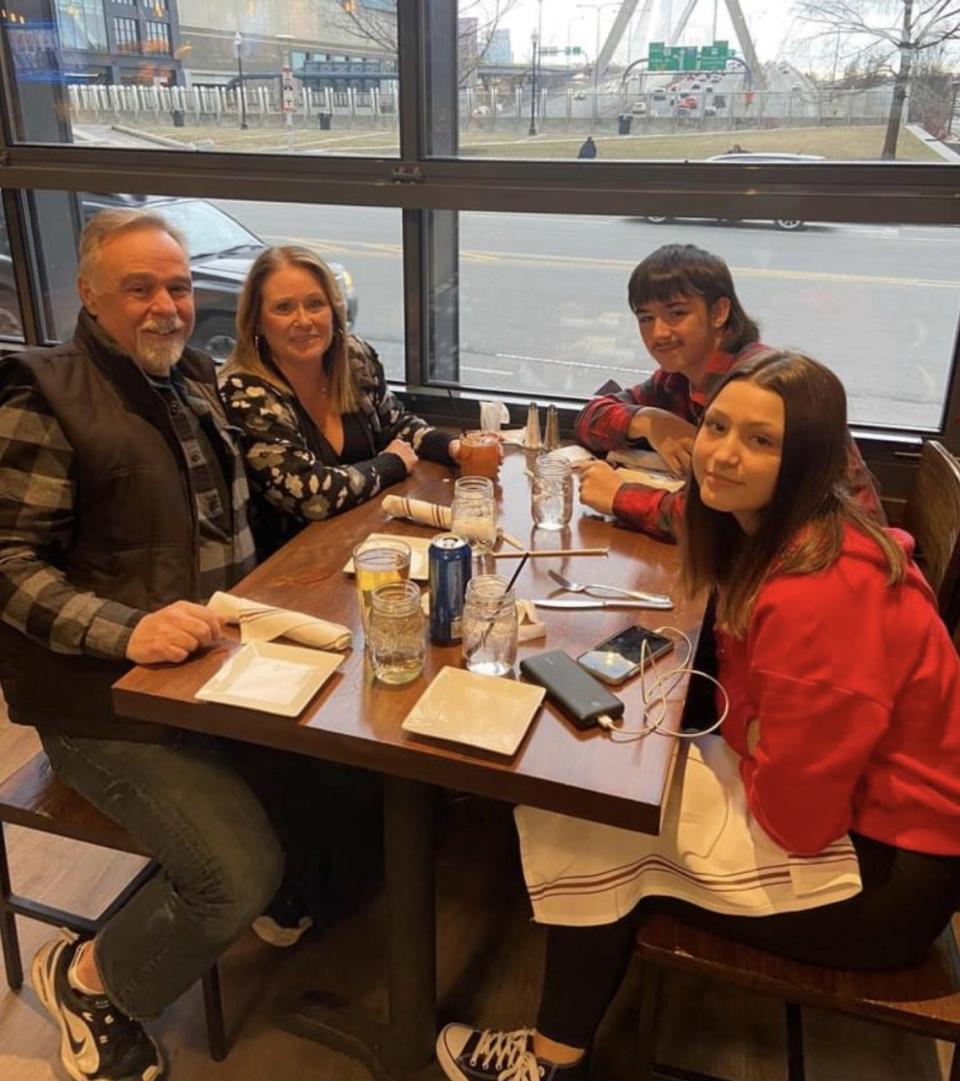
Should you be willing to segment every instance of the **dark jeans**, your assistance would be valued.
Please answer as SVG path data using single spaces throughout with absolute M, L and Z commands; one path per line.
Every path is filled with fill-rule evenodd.
M 40 735 L 57 776 L 105 814 L 123 826 L 159 864 L 158 873 L 99 931 L 95 957 L 109 997 L 124 1013 L 141 1020 L 156 1016 L 213 965 L 225 948 L 263 911 L 277 890 L 283 871 L 283 855 L 277 836 L 260 801 L 214 745 L 164 745 L 70 737 L 48 731 Z
M 863 891 L 851 899 L 818 908 L 764 917 L 724 916 L 672 899 L 649 899 L 617 923 L 591 927 L 549 926 L 547 941 L 547 960 L 537 1028 L 543 1035 L 573 1047 L 590 1048 L 596 1031 L 625 974 L 632 953 L 637 919 L 652 908 L 673 914 L 704 929 L 793 960 L 837 968 L 860 969 L 898 968 L 918 962 L 947 924 L 960 900 L 960 858 L 930 856 L 899 849 L 851 834 L 859 859 Z
M 382 785 L 380 775 L 352 767 L 258 745 L 222 740 L 219 746 L 227 762 L 239 772 L 263 804 L 282 843 L 286 859 L 286 873 L 282 890 L 286 900 L 302 907 L 318 925 L 355 905 L 359 896 L 367 896 L 379 883 L 382 873 Z

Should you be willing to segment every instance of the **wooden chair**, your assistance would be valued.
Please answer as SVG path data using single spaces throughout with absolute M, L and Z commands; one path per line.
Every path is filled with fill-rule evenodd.
M 960 620 L 960 506 L 960 464 L 938 441 L 928 441 L 923 446 L 920 465 L 904 513 L 904 528 L 913 535 L 917 543 L 917 561 L 937 595 L 939 611 L 953 634 Z
M 659 991 L 663 970 L 677 970 L 740 986 L 780 1000 L 785 1004 L 788 1081 L 805 1081 L 801 1006 L 810 1006 L 906 1028 L 916 1033 L 952 1042 L 955 1046 L 949 1081 L 960 1081 L 960 962 L 953 927 L 948 927 L 923 963 L 911 968 L 887 972 L 858 972 L 829 969 L 790 961 L 690 926 L 669 915 L 653 914 L 641 922 L 637 942 L 642 968 L 639 1045 L 638 1081 L 661 1077 L 698 1081 L 722 1081 L 714 1076 L 655 1063 L 655 1045 Z
M 156 865 L 151 861 L 139 872 L 115 900 L 96 918 L 90 919 L 12 893 L 4 831 L 5 823 L 73 839 L 116 851 L 145 856 L 131 836 L 57 778 L 45 754 L 40 752 L 0 785 L 0 937 L 8 986 L 15 991 L 23 985 L 23 970 L 15 919 L 17 915 L 92 936 L 156 872 Z M 223 1061 L 227 1053 L 218 970 L 215 964 L 201 979 L 209 1050 L 214 1061 Z

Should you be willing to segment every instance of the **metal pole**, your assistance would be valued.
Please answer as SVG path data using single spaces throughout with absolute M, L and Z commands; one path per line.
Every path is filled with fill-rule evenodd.
M 595 47 L 593 81 L 594 85 L 593 102 L 593 119 L 595 125 L 597 121 L 599 113 L 598 108 L 598 89 L 599 67 L 600 35 L 600 21 L 602 8 L 598 7 L 594 9 L 595 17 Z
M 238 70 L 239 118 L 240 116 L 239 126 L 241 130 L 248 130 L 246 111 L 243 77 L 242 54 L 243 37 L 241 33 L 237 31 L 234 41 Z
M 537 76 L 538 47 L 539 43 L 537 33 L 535 30 L 531 35 L 532 49 L 531 92 L 531 107 L 529 135 L 533 136 L 537 135 L 536 118 Z
M 292 108 L 286 108 L 285 114 L 286 132 L 286 143 L 288 152 L 292 152 L 293 148 L 293 112 Z M 288 61 L 284 69 L 284 78 L 287 70 L 290 72 L 291 77 L 290 81 L 292 86 L 292 55 L 290 50 L 287 50 Z M 283 83 L 284 79 L 282 79 L 281 90 L 281 99 L 283 102 Z

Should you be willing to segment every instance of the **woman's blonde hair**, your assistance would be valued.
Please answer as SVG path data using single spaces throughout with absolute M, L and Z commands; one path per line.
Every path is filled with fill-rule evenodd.
M 359 399 L 349 360 L 345 303 L 335 277 L 327 264 L 314 251 L 302 246 L 290 245 L 270 247 L 261 253 L 250 268 L 239 300 L 236 318 L 236 344 L 224 368 L 224 373 L 245 372 L 256 375 L 288 394 L 294 392 L 271 358 L 267 343 L 258 330 L 265 284 L 271 274 L 287 266 L 300 267 L 313 275 L 324 290 L 333 312 L 333 340 L 322 361 L 330 381 L 330 399 L 332 407 L 340 414 L 355 412 L 359 407 Z
M 691 594 L 705 587 L 718 589 L 717 620 L 739 638 L 746 635 L 756 598 L 767 579 L 775 575 L 807 575 L 826 569 L 839 558 L 848 523 L 873 540 L 886 567 L 889 585 L 900 583 L 906 575 L 906 556 L 900 545 L 852 500 L 847 482 L 851 452 L 844 387 L 833 371 L 802 353 L 772 350 L 733 368 L 711 396 L 707 409 L 729 383 L 744 379 L 778 395 L 784 403 L 785 425 L 780 468 L 771 502 L 763 510 L 757 532 L 745 535 L 732 514 L 715 510 L 703 504 L 696 480 L 688 486 L 683 529 L 680 538 L 686 584 Z

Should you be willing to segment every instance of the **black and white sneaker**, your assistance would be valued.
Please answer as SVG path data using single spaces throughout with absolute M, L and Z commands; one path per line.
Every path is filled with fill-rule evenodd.
M 68 971 L 80 943 L 58 938 L 43 945 L 34 956 L 31 968 L 32 984 L 41 1002 L 61 1030 L 61 1059 L 68 1074 L 75 1081 L 155 1081 L 162 1076 L 164 1068 L 160 1050 L 140 1024 L 119 1011 L 105 996 L 89 995 L 77 991 L 69 984 Z
M 533 1029 L 522 1029 L 511 1031 L 481 1030 L 460 1024 L 448 1024 L 437 1038 L 436 1050 L 439 1063 L 449 1081 L 587 1081 L 586 1058 L 572 1065 L 562 1066 L 537 1058 L 532 1049 Z
M 295 945 L 307 930 L 313 926 L 313 919 L 305 912 L 306 906 L 295 891 L 282 887 L 263 914 L 253 921 L 251 927 L 260 939 L 271 946 L 283 948 Z

